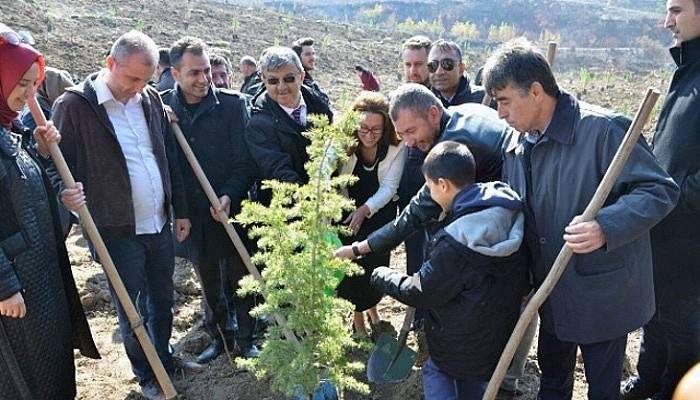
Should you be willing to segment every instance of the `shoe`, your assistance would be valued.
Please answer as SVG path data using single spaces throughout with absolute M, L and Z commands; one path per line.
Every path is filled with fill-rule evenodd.
M 165 400 L 165 396 L 162 391 L 158 383 L 155 379 L 153 379 L 148 381 L 141 385 L 141 392 L 143 397 L 148 400 Z
M 260 354 L 260 350 L 258 349 L 256 345 L 252 344 L 251 345 L 242 347 L 240 348 L 241 354 L 241 355 L 244 359 L 257 358 L 258 358 Z
M 645 400 L 655 395 L 657 391 L 651 390 L 644 386 L 640 381 L 638 377 L 632 377 L 625 382 L 621 387 L 620 392 L 620 396 L 621 400 Z
M 223 341 L 215 338 L 206 349 L 202 351 L 198 357 L 197 356 L 196 362 L 202 364 L 206 364 L 212 361 L 221 355 L 224 350 Z
M 168 374 L 175 379 L 180 378 L 184 378 L 188 375 L 201 372 L 207 368 L 203 365 L 196 362 L 184 360 L 178 357 L 173 357 L 174 370 Z

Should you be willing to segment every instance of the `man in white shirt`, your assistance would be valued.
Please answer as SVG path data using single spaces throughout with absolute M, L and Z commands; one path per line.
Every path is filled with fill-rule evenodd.
M 153 74 L 158 60 L 158 48 L 149 37 L 133 30 L 116 40 L 107 59 L 107 69 L 94 74 L 56 101 L 53 120 L 61 130 L 63 138 L 61 145 L 65 158 L 78 183 L 75 188 L 65 188 L 54 178 L 67 209 L 75 211 L 88 199 L 88 206 L 129 295 L 137 308 L 166 370 L 173 372 L 176 368 L 195 369 L 198 365 L 174 361 L 169 343 L 172 327 L 174 253 L 170 216 L 175 215 L 174 224 L 178 240 L 185 240 L 190 228 L 182 180 L 174 153 L 174 143 L 160 97 L 147 83 Z M 134 334 L 122 306 L 112 295 L 119 319 L 121 336 L 133 370 L 147 398 L 163 398 L 152 370 Z

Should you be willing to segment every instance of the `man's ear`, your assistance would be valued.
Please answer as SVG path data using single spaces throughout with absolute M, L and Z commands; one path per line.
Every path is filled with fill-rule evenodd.
M 431 105 L 428 110 L 428 121 L 433 125 L 439 124 L 441 116 L 442 116 L 439 108 L 435 105 Z
M 111 55 L 106 57 L 106 65 L 108 70 L 112 71 L 113 69 L 116 65 L 116 61 Z
M 179 82 L 180 74 L 180 72 L 176 67 L 172 66 L 171 68 L 171 72 L 173 76 L 174 79 Z
M 459 70 L 460 76 L 464 76 L 466 68 L 466 64 L 464 62 L 460 62 L 459 65 Z
M 439 188 L 442 193 L 445 193 L 449 191 L 451 183 L 447 180 L 443 178 L 438 178 L 437 182 Z
M 529 91 L 528 91 L 530 95 L 537 99 L 541 98 L 545 93 L 544 89 L 540 82 L 536 81 L 531 84 Z

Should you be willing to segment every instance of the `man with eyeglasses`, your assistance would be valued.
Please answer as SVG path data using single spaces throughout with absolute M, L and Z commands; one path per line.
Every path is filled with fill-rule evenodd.
M 317 82 L 313 78 L 310 73 L 311 71 L 315 71 L 317 59 L 313 38 L 305 37 L 306 38 L 301 38 L 295 41 L 292 48 L 300 59 L 305 73 L 303 81 L 303 84 L 308 87 L 319 97 L 326 103 L 330 105 L 330 101 L 328 95 L 322 91 Z
M 330 121 L 333 115 L 327 103 L 313 91 L 302 84 L 305 74 L 301 61 L 292 49 L 284 47 L 270 47 L 264 51 L 260 61 L 260 69 L 265 90 L 259 92 L 252 101 L 251 119 L 246 130 L 246 138 L 251 153 L 258 166 L 260 180 L 273 179 L 285 182 L 306 183 L 309 178 L 303 166 L 309 159 L 306 149 L 310 142 L 301 133 L 310 128 L 309 114 L 325 115 Z M 267 204 L 271 198 L 269 191 L 258 192 L 258 200 Z
M 202 287 L 205 302 L 205 328 L 211 339 L 210 345 L 196 358 L 199 363 L 209 363 L 218 357 L 227 345 L 230 350 L 234 349 L 245 358 L 256 357 L 259 352 L 252 340 L 256 321 L 248 314 L 253 306 L 253 297 L 234 298 L 239 281 L 247 272 L 244 264 L 221 224 L 228 223 L 227 219 L 220 219 L 218 212 L 222 211 L 229 217 L 237 214 L 252 185 L 255 172 L 255 165 L 249 154 L 244 137 L 248 117 L 245 96 L 238 92 L 213 86 L 213 59 L 228 60 L 210 53 L 207 46 L 200 38 L 184 37 L 173 44 L 170 51 L 173 75 L 177 83 L 176 87 L 161 94 L 164 103 L 171 107 L 188 142 L 221 202 L 221 210 L 213 209 L 182 152 L 178 152 L 178 160 L 183 176 L 192 226 L 189 238 L 183 244 L 185 256 L 195 264 Z
M 446 107 L 467 103 L 480 103 L 484 96 L 484 91 L 482 87 L 471 86 L 468 78 L 465 72 L 466 66 L 462 60 L 462 53 L 460 47 L 454 42 L 441 39 L 433 43 L 428 58 L 427 68 L 429 72 L 431 89 Z

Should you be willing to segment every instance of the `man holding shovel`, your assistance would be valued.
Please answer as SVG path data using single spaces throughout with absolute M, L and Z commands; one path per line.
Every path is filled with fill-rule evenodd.
M 591 222 L 581 222 L 579 215 L 587 205 L 624 137 L 627 120 L 606 110 L 583 103 L 559 89 L 546 59 L 528 41 L 517 39 L 504 45 L 493 54 L 485 66 L 485 84 L 487 91 L 498 103 L 498 115 L 516 129 L 504 142 L 503 177 L 521 196 L 525 205 L 526 231 L 525 240 L 531 255 L 531 270 L 536 286 L 542 283 L 562 246 L 566 244 L 576 253 L 547 301 L 540 310 L 541 323 L 538 347 L 538 362 L 542 373 L 538 399 L 570 399 L 573 391 L 573 374 L 578 348 L 583 355 L 590 399 L 617 399 L 627 334 L 646 323 L 653 313 L 654 303 L 649 229 L 670 212 L 678 198 L 678 187 L 659 165 L 643 140 L 635 146 L 605 205 Z
M 88 200 L 88 206 L 111 257 L 131 299 L 142 318 L 157 353 L 168 373 L 177 369 L 192 370 L 202 366 L 174 359 L 169 344 L 172 327 L 174 253 L 170 221 L 171 210 L 175 217 L 175 230 L 179 240 L 184 240 L 190 229 L 182 180 L 174 155 L 174 145 L 165 112 L 158 93 L 147 84 L 155 69 L 158 59 L 158 50 L 152 39 L 140 32 L 130 31 L 116 40 L 106 61 L 107 68 L 90 76 L 81 84 L 68 90 L 54 105 L 54 123 L 62 133 L 61 150 L 70 169 L 78 182 L 75 188 L 65 188 L 53 166 L 49 170 L 67 208 L 76 212 Z M 120 333 L 133 370 L 146 398 L 164 398 L 153 372 L 130 324 L 124 308 L 112 292 L 120 326 Z
M 183 175 L 192 225 L 191 233 L 185 244 L 189 258 L 196 266 L 203 290 L 206 304 L 205 326 L 213 341 L 198 357 L 197 362 L 207 363 L 215 359 L 227 348 L 233 352 L 235 343 L 245 358 L 257 356 L 258 352 L 252 341 L 254 320 L 249 314 L 254 300 L 250 297 L 234 299 L 238 329 L 234 332 L 233 321 L 229 321 L 229 306 L 239 281 L 246 272 L 245 266 L 222 226 L 228 220 L 220 220 L 218 212 L 222 211 L 227 215 L 236 215 L 253 182 L 255 165 L 248 151 L 244 136 L 248 116 L 244 98 L 240 93 L 213 87 L 210 60 L 206 44 L 198 38 L 186 37 L 175 42 L 170 51 L 173 75 L 177 83 L 175 88 L 163 93 L 163 101 L 173 109 L 179 124 L 193 151 L 221 202 L 221 211 L 213 209 L 183 153 L 179 152 L 179 162 Z

